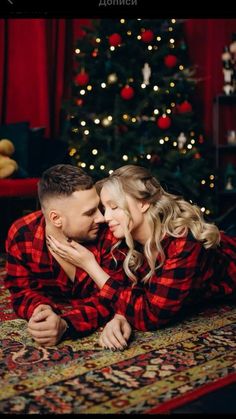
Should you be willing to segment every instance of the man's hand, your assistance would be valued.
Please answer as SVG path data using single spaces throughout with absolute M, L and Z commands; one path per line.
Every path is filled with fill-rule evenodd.
M 131 327 L 125 317 L 119 314 L 115 314 L 114 318 L 106 324 L 100 336 L 99 341 L 100 346 L 110 349 L 115 350 L 117 349 L 122 350 L 127 347 L 127 343 L 132 331 Z
M 42 346 L 53 346 L 57 344 L 60 340 L 67 328 L 67 322 L 55 313 L 53 311 L 51 307 L 47 305 L 41 305 L 37 306 L 32 315 L 28 323 L 28 331 L 32 337 L 36 342 Z
M 37 314 L 38 313 L 45 310 L 46 308 L 47 310 L 47 308 L 52 310 L 51 306 L 49 305 L 43 304 L 38 305 L 36 308 L 35 308 L 31 317 L 31 318 Z

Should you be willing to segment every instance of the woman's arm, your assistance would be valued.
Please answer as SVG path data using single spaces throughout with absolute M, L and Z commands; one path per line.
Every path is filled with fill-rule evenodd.
M 199 274 L 199 262 L 202 257 L 202 245 L 194 240 L 183 238 L 173 239 L 168 248 L 168 254 L 163 266 L 157 270 L 151 280 L 147 284 L 140 283 L 132 287 L 127 287 L 119 292 L 115 305 L 115 312 L 124 316 L 131 326 L 139 330 L 154 330 L 162 325 L 166 324 L 179 312 L 182 307 L 192 288 L 192 284 Z M 112 278 L 109 278 L 106 284 L 111 285 Z

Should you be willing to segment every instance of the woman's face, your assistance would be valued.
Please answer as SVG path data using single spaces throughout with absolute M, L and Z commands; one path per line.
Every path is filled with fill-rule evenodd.
M 108 189 L 104 186 L 101 191 L 100 198 L 101 198 L 101 202 L 104 208 L 104 216 L 105 220 L 108 224 L 109 228 L 117 239 L 121 239 L 125 237 L 125 227 L 128 227 L 128 229 L 131 233 L 134 239 L 136 237 L 142 227 L 144 219 L 142 208 L 142 203 L 137 200 L 129 195 L 125 194 L 126 199 L 128 204 L 129 211 L 131 215 L 131 219 L 128 224 L 128 218 L 123 209 L 119 207 L 112 197 Z

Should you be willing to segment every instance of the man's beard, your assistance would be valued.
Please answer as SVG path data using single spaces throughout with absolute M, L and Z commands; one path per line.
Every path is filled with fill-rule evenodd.
M 64 232 L 64 235 L 68 238 L 66 239 L 72 240 L 80 244 L 92 243 L 97 241 L 98 237 L 99 229 L 96 235 L 97 236 L 89 237 L 90 236 L 82 237 L 84 236 L 80 237 L 76 236 L 68 235 Z

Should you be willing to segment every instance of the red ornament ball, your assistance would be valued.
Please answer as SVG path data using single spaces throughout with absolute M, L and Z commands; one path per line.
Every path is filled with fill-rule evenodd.
M 76 105 L 78 106 L 82 106 L 84 101 L 82 101 L 84 100 L 80 98 L 76 100 Z
M 177 106 L 179 114 L 180 113 L 187 113 L 192 112 L 192 107 L 191 103 L 186 100 Z
M 141 37 L 142 41 L 146 43 L 152 42 L 152 41 L 154 37 L 154 33 L 150 30 L 144 30 L 146 31 L 142 32 Z
M 159 165 L 161 163 L 161 159 L 159 155 L 155 154 L 153 154 L 150 160 L 151 163 L 157 165 Z
M 160 116 L 157 120 L 157 124 L 160 129 L 168 129 L 171 125 L 171 119 L 167 116 Z
M 177 58 L 176 56 L 172 54 L 169 54 L 164 57 L 164 62 L 166 66 L 166 67 L 171 68 L 175 67 L 177 63 Z
M 128 86 L 123 87 L 120 93 L 122 98 L 126 100 L 129 100 L 133 98 L 134 94 L 134 89 L 131 87 L 127 85 Z
M 87 72 L 82 71 L 76 76 L 75 81 L 76 83 L 81 86 L 87 85 L 89 80 L 89 76 Z
M 119 35 L 121 34 L 115 33 L 109 36 L 109 42 L 110 46 L 114 46 L 115 47 L 119 45 L 120 43 L 121 45 L 122 40 L 121 36 Z

